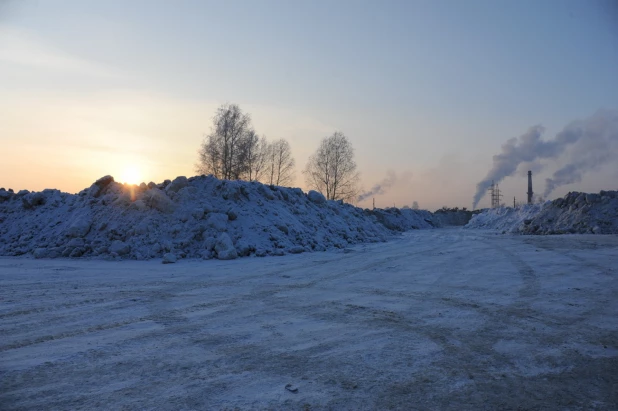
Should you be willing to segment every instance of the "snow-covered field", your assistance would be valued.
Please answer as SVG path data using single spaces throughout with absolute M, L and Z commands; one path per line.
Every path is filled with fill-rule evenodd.
M 618 409 L 618 237 L 597 235 L 537 236 L 498 235 L 482 230 L 440 229 L 411 231 L 391 242 L 360 245 L 325 252 L 228 261 L 187 259 L 171 265 L 162 265 L 159 261 L 98 261 L 79 259 L 35 260 L 29 257 L 0 257 L 0 408 L 5 409 L 306 409 L 569 409 Z

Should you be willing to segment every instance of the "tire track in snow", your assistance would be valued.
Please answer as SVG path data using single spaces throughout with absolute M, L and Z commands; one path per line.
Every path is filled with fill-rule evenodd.
M 213 303 L 200 304 L 191 306 L 181 310 L 171 310 L 161 313 L 156 310 L 165 304 L 154 305 L 150 308 L 154 310 L 152 319 L 157 322 L 165 326 L 176 326 L 181 323 L 186 323 L 187 319 L 182 315 L 190 314 L 207 309 L 223 306 L 229 306 L 236 305 L 241 302 L 259 300 L 263 301 L 279 293 L 299 289 L 310 288 L 329 281 L 341 279 L 359 272 L 367 271 L 380 266 L 400 260 L 409 258 L 414 255 L 434 251 L 443 247 L 433 247 L 429 249 L 401 255 L 401 250 L 407 250 L 409 245 L 404 243 L 400 248 L 395 250 L 400 255 L 384 257 L 376 261 L 356 267 L 346 268 L 338 272 L 314 278 L 307 282 L 282 285 L 275 285 L 265 290 L 259 291 L 251 290 L 246 294 L 229 298 Z M 278 275 L 284 272 L 290 273 L 296 270 L 305 270 L 307 265 L 300 265 L 291 269 L 283 269 L 271 274 L 270 276 Z M 347 260 L 359 260 L 364 262 L 363 253 L 347 257 Z M 228 285 L 237 284 L 237 280 L 215 284 L 218 285 Z M 322 262 L 325 267 L 331 262 L 341 262 L 334 259 Z M 193 287 L 189 289 L 182 288 L 182 292 L 192 291 L 202 287 Z M 263 278 L 263 276 L 253 276 L 250 278 Z M 167 292 L 179 290 L 173 288 Z M 243 277 L 243 282 L 247 279 Z M 210 286 L 215 285 L 211 283 Z
M 28 309 L 7 312 L 5 313 L 0 313 L 0 319 L 9 318 L 13 317 L 33 314 L 37 314 L 65 309 L 70 308 L 81 307 L 87 305 L 92 305 L 103 304 L 114 300 L 107 298 L 93 298 L 75 302 L 71 302 L 49 306 L 35 307 Z
M 517 270 L 524 283 L 522 288 L 519 291 L 520 300 L 519 304 L 528 305 L 530 304 L 522 302 L 525 299 L 532 298 L 538 295 L 540 291 L 540 281 L 533 268 L 529 265 L 521 258 L 506 248 L 494 242 L 484 241 L 485 244 L 505 255 Z
M 597 261 L 593 261 L 577 255 L 563 251 L 551 243 L 555 241 L 552 237 L 548 238 L 532 238 L 525 241 L 528 244 L 559 255 L 572 260 L 584 266 L 593 268 L 606 275 L 615 275 L 615 272 L 611 268 L 600 265 Z M 580 245 L 579 249 L 588 249 L 609 248 L 614 249 L 616 253 L 615 255 L 618 255 L 618 247 L 611 245 L 602 244 L 606 247 L 599 247 L 599 243 L 593 239 L 585 243 L 583 247 Z
M 0 313 L 0 319 L 44 313 L 49 313 L 77 307 L 92 306 L 100 304 L 113 303 L 121 304 L 129 298 L 140 296 L 149 295 L 159 290 L 149 291 L 131 290 L 129 291 L 120 291 L 127 296 L 121 299 L 115 298 L 92 298 L 74 302 L 68 302 L 46 306 L 41 306 L 25 309 Z M 161 286 L 176 285 L 176 291 L 181 292 L 188 292 L 207 287 L 217 287 L 237 284 L 238 278 L 221 281 L 208 281 L 184 283 L 161 281 L 154 282 L 154 285 Z M 302 263 L 275 271 L 270 271 L 240 278 L 245 281 L 262 278 L 266 276 L 277 276 L 292 270 L 306 268 L 306 263 Z M 324 264 L 337 260 L 333 259 L 318 262 Z M 54 289 L 55 284 L 48 284 L 49 289 Z M 346 256 L 341 259 L 353 258 L 353 255 Z M 38 284 L 33 284 L 38 291 L 40 288 Z M 107 284 L 96 284 L 97 288 Z M 24 284 L 20 288 L 31 285 L 32 284 Z M 153 286 L 152 282 L 144 285 Z M 113 293 L 111 289 L 106 292 Z M 51 267 L 45 266 L 46 269 Z M 8 267 L 13 267 L 13 264 Z
M 126 320 L 50 335 L 46 335 L 23 341 L 0 346 L 0 352 L 55 340 L 67 338 L 117 328 L 144 321 L 153 321 L 165 326 L 173 326 L 177 324 L 186 322 L 184 315 L 222 306 L 234 305 L 240 301 L 264 300 L 278 293 L 298 289 L 309 288 L 325 282 L 339 279 L 401 260 L 408 259 L 415 255 L 430 253 L 439 250 L 443 251 L 455 243 L 451 242 L 419 250 L 417 247 L 412 253 L 410 249 L 411 243 L 408 238 L 387 248 L 387 255 L 377 260 L 371 258 L 368 264 L 366 258 L 366 253 L 360 252 L 351 253 L 338 260 L 334 258 L 327 261 L 322 265 L 326 266 L 331 262 L 341 263 L 341 259 L 352 260 L 357 260 L 363 264 L 359 266 L 348 267 L 335 273 L 317 277 L 313 277 L 311 281 L 284 285 L 276 285 L 266 290 L 256 292 L 252 289 L 246 294 L 223 299 L 212 302 L 196 304 L 182 309 L 175 309 L 164 311 L 157 311 L 157 305 L 153 306 L 154 313 L 148 316 L 131 318 Z M 239 280 L 246 281 L 252 279 L 264 278 L 264 274 L 257 274 L 252 276 L 239 278 L 218 282 L 202 282 L 183 285 L 173 282 L 175 292 L 188 292 L 206 287 L 232 285 L 236 285 Z M 296 270 L 306 270 L 306 262 L 291 267 L 287 267 L 277 271 L 271 272 L 266 276 L 274 276 L 284 273 L 290 273 Z M 153 297 L 161 296 L 165 289 L 154 290 Z
M 293 275 L 289 281 L 303 283 L 321 276 L 325 290 L 332 287 L 335 293 L 322 299 L 319 288 L 271 299 L 274 288 L 285 291 L 290 284 L 244 284 L 240 275 L 227 281 L 243 287 L 220 291 L 229 305 L 199 318 L 187 318 L 188 322 L 174 323 L 175 316 L 192 307 L 153 307 L 168 328 L 146 326 L 147 333 L 126 333 L 108 345 L 80 351 L 67 359 L 8 373 L 6 391 L 0 397 L 22 408 L 64 408 L 129 407 L 177 409 L 302 408 L 307 404 L 316 409 L 407 409 L 412 404 L 428 409 L 456 409 L 463 404 L 471 409 L 598 408 L 615 409 L 616 356 L 600 358 L 574 351 L 587 345 L 563 347 L 577 338 L 593 338 L 613 346 L 615 331 L 601 333 L 580 323 L 572 324 L 568 316 L 558 323 L 550 311 L 541 309 L 536 313 L 548 327 L 543 327 L 534 318 L 526 322 L 527 307 L 489 303 L 476 287 L 469 287 L 457 277 L 462 267 L 472 280 L 488 276 L 470 255 L 480 250 L 486 263 L 492 262 L 492 250 L 479 240 L 479 247 L 455 249 L 454 258 L 436 269 L 445 276 L 439 284 L 407 283 L 390 290 L 380 276 L 366 276 L 369 282 L 354 281 L 329 284 L 327 278 L 350 278 L 364 266 L 382 260 L 385 273 L 388 265 L 413 266 L 417 260 L 424 262 L 419 271 L 424 281 L 431 280 L 437 256 L 429 256 L 431 247 L 418 248 L 419 254 L 409 253 L 416 244 L 394 244 L 397 250 L 375 255 L 356 253 L 338 255 L 322 264 L 305 260 L 303 266 L 316 268 L 299 272 L 278 266 L 278 258 L 258 265 L 266 273 L 252 276 L 272 283 L 271 269 Z M 181 277 L 175 282 L 160 274 L 160 287 L 139 294 L 144 298 L 130 309 L 160 297 L 178 305 L 197 302 L 200 282 L 185 282 L 199 277 Z M 500 276 L 508 280 L 510 298 L 517 297 L 520 283 L 509 259 L 496 252 Z M 456 320 L 463 310 L 480 312 L 483 322 L 471 329 Z M 400 308 L 383 307 L 378 288 L 386 287 L 382 295 L 393 295 Z M 539 267 L 536 273 L 546 286 L 549 277 L 560 278 L 556 270 Z M 301 384 L 298 395 L 287 394 L 281 387 L 290 380 Z M 278 333 L 250 336 L 261 324 L 271 324 Z M 499 283 L 484 280 L 485 292 L 504 293 Z M 292 316 L 308 321 L 307 333 L 299 332 Z M 418 311 L 406 308 L 404 297 L 419 299 Z M 447 242 L 457 241 L 453 235 L 433 250 L 452 251 Z M 537 262 L 545 256 L 527 252 L 520 258 Z M 530 300 L 539 302 L 551 291 L 544 287 Z M 44 346 L 31 351 L 41 356 L 57 348 Z M 347 257 L 342 267 L 332 269 L 337 257 Z M 445 307 L 446 321 L 432 316 Z M 269 304 L 254 304 L 252 292 Z M 189 296 L 178 294 L 187 289 L 198 291 Z M 457 256 L 468 263 L 464 268 L 456 263 Z M 495 238 L 507 247 L 514 241 Z M 419 284 L 428 294 L 413 292 Z M 585 299 L 599 303 L 590 292 Z M 326 320 L 316 327 L 312 318 Z M 84 292 L 96 293 L 97 284 Z M 132 282 L 131 288 L 139 288 L 143 283 Z M 364 306 L 365 297 L 376 305 Z M 25 358 L 31 352 L 14 353 Z M 563 291 L 557 294 L 561 298 L 570 295 Z M 451 291 L 461 284 L 461 293 Z M 179 395 L 161 397 L 161 392 Z M 410 260 L 396 258 L 406 254 Z M 260 387 L 258 379 L 268 381 Z M 60 377 L 66 385 L 57 385 Z
M 359 266 L 348 267 L 335 273 L 312 278 L 309 282 L 280 285 L 276 285 L 266 290 L 255 292 L 253 288 L 248 293 L 211 302 L 197 304 L 181 309 L 175 309 L 163 311 L 157 311 L 156 305 L 152 306 L 154 313 L 147 316 L 135 317 L 120 321 L 54 334 L 45 335 L 0 346 L 0 352 L 38 344 L 126 326 L 131 324 L 148 321 L 152 321 L 169 326 L 185 322 L 184 315 L 221 306 L 233 305 L 241 301 L 264 300 L 278 293 L 296 289 L 309 288 L 325 282 L 340 279 L 361 272 L 366 271 L 397 261 L 410 258 L 411 256 L 444 249 L 444 245 L 406 253 L 403 251 L 409 251 L 410 243 L 402 242 L 395 248 L 389 246 L 388 255 L 377 260 L 365 261 L 366 254 L 357 252 L 348 254 L 344 258 L 348 260 L 357 260 L 363 263 Z M 212 286 L 237 285 L 239 280 L 246 281 L 248 276 L 220 282 L 205 282 L 186 286 L 176 283 L 170 283 L 179 285 L 177 292 L 186 292 Z M 305 271 L 307 267 L 305 263 L 296 265 L 292 268 L 285 268 L 271 273 L 267 276 L 278 275 L 285 272 L 289 273 L 298 270 Z M 153 292 L 153 297 L 160 296 L 165 290 L 161 289 Z M 249 276 L 250 279 L 264 278 L 264 274 Z M 340 264 L 340 260 L 332 259 L 322 266 L 327 266 L 329 262 L 336 262 Z

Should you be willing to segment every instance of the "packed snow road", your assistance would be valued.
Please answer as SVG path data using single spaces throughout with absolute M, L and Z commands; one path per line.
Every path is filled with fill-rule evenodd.
M 386 244 L 363 245 L 340 251 L 226 261 L 182 261 L 174 265 L 162 265 L 160 261 L 118 262 L 0 258 L 0 377 L 0 409 L 408 409 L 618 409 L 618 237 L 583 235 L 540 237 L 500 235 L 482 231 L 445 229 L 414 231 Z

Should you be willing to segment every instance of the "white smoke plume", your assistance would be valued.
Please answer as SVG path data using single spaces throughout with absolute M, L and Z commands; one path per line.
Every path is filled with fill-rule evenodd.
M 616 162 L 618 158 L 618 110 L 600 110 L 582 123 L 584 137 L 574 146 L 570 152 L 569 163 L 554 172 L 552 178 L 546 179 L 545 198 L 558 187 L 568 184 L 580 182 L 584 174 L 590 171 L 594 171 L 611 162 Z
M 562 155 L 568 146 L 580 140 L 584 134 L 581 122 L 573 122 L 565 127 L 562 131 L 557 134 L 553 140 L 545 141 L 541 140 L 541 136 L 545 130 L 540 124 L 532 127 L 524 134 L 517 138 L 512 138 L 508 140 L 503 144 L 501 153 L 493 156 L 493 166 L 484 179 L 477 184 L 477 189 L 473 199 L 473 208 L 476 208 L 480 200 L 486 193 L 492 182 L 499 183 L 505 178 L 514 174 L 522 163 L 532 163 L 538 166 L 539 160 L 546 159 L 555 159 Z
M 397 181 L 397 174 L 393 171 L 388 171 L 387 177 L 372 187 L 370 190 L 359 195 L 357 201 L 360 202 L 370 197 L 383 194 L 394 185 Z

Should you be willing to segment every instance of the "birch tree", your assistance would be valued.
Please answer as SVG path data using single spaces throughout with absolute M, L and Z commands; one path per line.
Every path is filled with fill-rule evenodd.
M 329 200 L 335 200 L 352 201 L 359 194 L 358 185 L 359 175 L 354 158 L 354 151 L 351 144 L 345 135 L 341 132 L 335 132 L 330 136 L 323 139 L 315 153 L 310 158 L 303 173 L 305 174 L 306 182 L 309 187 L 321 193 Z
M 247 150 L 251 147 L 248 141 L 252 136 L 252 132 L 250 116 L 242 111 L 237 104 L 224 104 L 218 109 L 214 118 L 211 133 L 206 136 L 198 152 L 199 156 L 196 171 L 200 174 L 212 174 L 217 178 L 230 180 L 241 178 L 247 171 Z
M 271 143 L 266 151 L 267 153 L 267 168 L 268 176 L 267 183 L 273 185 L 291 185 L 294 181 L 294 173 L 295 161 L 292 155 L 291 148 L 289 143 L 286 139 L 281 139 Z

